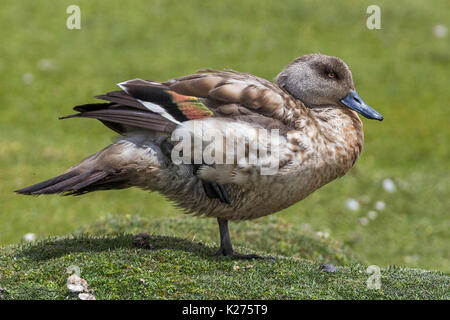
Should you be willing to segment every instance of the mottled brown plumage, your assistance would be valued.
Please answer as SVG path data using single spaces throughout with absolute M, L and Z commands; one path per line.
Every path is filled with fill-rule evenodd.
M 46 194 L 50 193 L 81 194 L 97 190 L 128 188 L 134 186 L 147 190 L 160 192 L 188 213 L 218 218 L 221 234 L 221 254 L 233 254 L 226 221 L 252 219 L 274 213 L 301 200 L 325 184 L 345 174 L 354 164 L 363 149 L 363 134 L 362 123 L 354 110 L 369 118 L 381 120 L 382 116 L 364 103 L 355 92 L 350 69 L 341 59 L 318 54 L 297 58 L 277 76 L 274 83 L 249 74 L 232 71 L 202 70 L 194 74 L 160 83 L 135 79 L 118 84 L 122 90 L 96 96 L 109 102 L 74 107 L 79 113 L 68 117 L 96 118 L 121 135 L 117 142 L 71 168 L 63 175 L 17 191 L 23 194 Z M 197 124 L 206 132 L 233 133 L 231 138 L 244 140 L 246 156 L 252 155 L 252 145 L 278 148 L 276 173 L 269 175 L 262 174 L 265 165 L 275 159 L 275 151 L 261 156 L 252 164 L 239 162 L 238 157 L 232 164 L 202 163 L 175 163 L 171 155 L 176 144 L 174 137 L 178 134 L 188 133 L 195 136 Z M 258 134 L 259 129 L 277 129 L 281 135 L 276 143 Z M 222 154 L 214 148 L 217 159 L 225 159 L 231 149 L 224 148 Z M 220 142 L 215 140 L 213 146 L 217 147 Z

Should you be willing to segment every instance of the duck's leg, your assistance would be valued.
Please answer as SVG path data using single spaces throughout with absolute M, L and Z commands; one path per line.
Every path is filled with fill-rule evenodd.
M 228 220 L 227 220 L 219 218 L 217 220 L 219 225 L 220 239 L 220 247 L 216 254 L 219 255 L 225 255 L 223 256 L 233 255 L 233 250 L 228 227 Z
M 264 257 L 254 254 L 250 254 L 246 255 L 237 253 L 233 251 L 232 245 L 229 232 L 228 225 L 228 220 L 219 218 L 217 220 L 219 225 L 220 237 L 220 247 L 216 254 L 216 255 L 231 256 L 236 258 L 245 259 L 275 259 L 271 257 Z

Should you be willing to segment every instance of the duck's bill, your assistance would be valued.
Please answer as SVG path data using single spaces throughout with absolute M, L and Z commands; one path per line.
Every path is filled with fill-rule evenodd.
M 381 121 L 383 120 L 383 116 L 378 112 L 372 108 L 363 101 L 355 90 L 353 90 L 346 97 L 341 100 L 341 103 L 365 117 L 369 119 L 375 119 Z

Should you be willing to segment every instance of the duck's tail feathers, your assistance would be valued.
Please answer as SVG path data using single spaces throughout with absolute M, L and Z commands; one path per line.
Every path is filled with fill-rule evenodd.
M 113 104 L 86 104 L 88 105 L 78 106 L 74 109 L 80 112 L 79 113 L 59 118 L 62 119 L 73 118 L 77 117 L 98 119 L 109 128 L 121 134 L 138 129 L 142 129 L 165 133 L 171 133 L 176 127 L 176 125 L 163 117 L 154 113 Z
M 117 178 L 112 172 L 102 171 L 94 171 L 79 173 L 73 171 L 69 171 L 61 175 L 28 187 L 14 191 L 17 193 L 28 195 L 53 194 L 78 195 L 97 190 L 114 189 L 118 189 L 126 187 L 121 184 L 119 180 L 113 178 Z
M 160 149 L 156 146 L 144 135 L 135 135 L 119 139 L 119 140 L 95 154 L 91 155 L 72 167 L 64 173 L 56 177 L 28 187 L 14 191 L 17 193 L 28 195 L 51 194 L 78 195 L 99 190 L 122 189 L 135 186 L 142 187 L 146 187 L 151 184 L 152 174 L 165 164 L 160 155 Z

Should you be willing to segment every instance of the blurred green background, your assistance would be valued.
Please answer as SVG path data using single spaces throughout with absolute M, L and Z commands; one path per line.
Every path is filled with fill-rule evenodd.
M 231 68 L 271 79 L 295 57 L 315 52 L 338 56 L 348 63 L 353 72 L 356 88 L 365 101 L 382 113 L 385 119 L 382 123 L 363 119 L 365 130 L 365 149 L 355 167 L 344 177 L 324 187 L 305 200 L 277 214 L 286 224 L 314 231 L 341 241 L 370 264 L 407 266 L 450 271 L 449 119 L 450 85 L 450 36 L 444 30 L 450 26 L 450 4 L 449 0 L 435 1 L 260 1 L 96 1 L 88 0 L 32 1 L 1 0 L 0 17 L 0 245 L 21 241 L 26 233 L 35 233 L 40 238 L 52 235 L 62 235 L 98 220 L 109 213 L 119 215 L 140 215 L 152 218 L 176 217 L 183 214 L 161 196 L 134 189 L 96 193 L 78 197 L 27 197 L 14 194 L 14 190 L 57 175 L 78 161 L 113 142 L 116 134 L 94 120 L 57 120 L 58 116 L 70 114 L 72 106 L 93 101 L 92 96 L 116 89 L 115 83 L 134 78 L 162 80 L 191 73 L 200 68 Z M 71 3 L 81 7 L 81 30 L 66 29 L 67 8 Z M 381 30 L 368 30 L 366 9 L 371 3 L 381 7 Z M 386 192 L 381 185 L 384 179 L 391 179 L 396 187 L 396 192 Z M 361 207 L 353 212 L 346 205 L 348 199 L 356 199 Z M 385 210 L 374 208 L 377 201 L 385 202 Z

